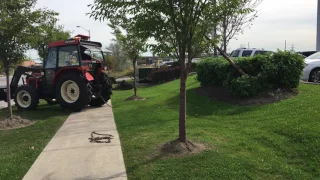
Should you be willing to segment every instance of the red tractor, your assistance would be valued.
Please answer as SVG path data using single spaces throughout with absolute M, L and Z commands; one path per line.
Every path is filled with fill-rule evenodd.
M 109 100 L 112 93 L 112 85 L 108 77 L 103 71 L 105 67 L 103 62 L 105 62 L 103 53 L 101 49 L 102 45 L 98 42 L 89 41 L 87 36 L 78 35 L 74 38 L 64 41 L 53 42 L 49 44 L 48 55 L 41 68 L 32 68 L 20 66 L 16 68 L 10 85 L 12 98 L 14 99 L 16 106 L 20 109 L 28 110 L 35 109 L 39 103 L 39 99 L 45 99 L 49 104 L 54 103 L 59 103 L 61 107 L 70 109 L 74 111 L 80 111 L 88 105 L 96 107 L 102 106 Z M 6 87 L 0 88 L 0 101 L 2 100 L 6 101 Z M 19 86 L 19 82 L 22 75 L 26 75 L 26 82 Z

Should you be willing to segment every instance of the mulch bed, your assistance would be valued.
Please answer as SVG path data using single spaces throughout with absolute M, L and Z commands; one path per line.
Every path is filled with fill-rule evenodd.
M 8 118 L 0 118 L 0 130 L 5 130 L 16 129 L 26 127 L 34 124 L 35 122 L 36 121 L 32 121 L 24 119 L 19 116 L 13 116 L 12 120 L 11 120 Z
M 187 141 L 186 143 L 178 141 L 180 140 L 178 139 L 168 142 L 160 147 L 160 149 L 161 155 L 166 156 L 182 156 L 190 154 L 198 154 L 202 152 L 208 148 L 204 145 L 204 144 L 196 142 Z
M 299 90 L 295 89 L 271 89 L 261 93 L 258 96 L 250 98 L 241 98 L 233 96 L 226 88 L 220 87 L 207 86 L 205 87 L 201 87 L 196 89 L 197 93 L 214 99 L 218 101 L 224 102 L 229 104 L 245 106 L 252 106 L 257 105 L 268 104 L 281 101 L 282 100 L 291 98 L 297 95 Z

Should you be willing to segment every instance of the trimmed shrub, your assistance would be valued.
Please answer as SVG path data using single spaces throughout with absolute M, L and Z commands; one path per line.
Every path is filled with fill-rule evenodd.
M 229 70 L 229 65 L 227 61 L 222 58 L 206 58 L 199 62 L 196 68 L 197 74 L 197 80 L 200 81 L 202 86 L 213 85 L 222 86 L 226 76 L 230 69 Z
M 248 76 L 239 77 L 241 76 L 224 58 L 207 58 L 202 60 L 197 66 L 197 78 L 201 83 L 202 86 L 210 85 L 219 86 L 224 86 L 230 90 L 235 95 L 239 97 L 248 97 L 256 95 L 264 89 L 269 88 L 296 88 L 299 84 L 301 73 L 304 67 L 304 59 L 296 53 L 279 51 L 279 52 L 273 54 L 253 56 L 255 57 L 239 58 L 233 59 L 237 66 L 239 66 Z
M 276 53 L 269 57 L 269 60 L 263 64 L 263 70 L 261 74 L 266 77 L 267 77 L 268 83 L 272 84 L 274 87 L 279 88 L 294 88 L 298 87 L 300 81 L 300 77 L 303 69 L 304 67 L 304 61 L 302 57 L 296 53 L 279 51 L 280 52 Z
M 191 66 L 190 72 L 195 72 L 196 70 L 197 63 L 192 63 Z
M 171 67 L 180 67 L 180 62 L 178 61 L 174 61 Z
M 133 84 L 132 83 L 128 83 L 128 82 L 124 80 L 120 82 L 116 88 L 116 90 L 128 90 L 133 89 Z
M 246 97 L 250 97 L 258 95 L 261 89 L 261 85 L 259 82 L 257 77 L 256 77 L 245 75 L 242 76 L 232 80 L 230 84 L 229 89 L 234 96 L 245 98 Z
M 170 81 L 176 79 L 178 79 L 180 76 L 180 68 L 178 67 L 174 68 L 157 69 L 153 70 L 148 76 L 149 79 L 151 79 L 152 83 L 160 83 Z

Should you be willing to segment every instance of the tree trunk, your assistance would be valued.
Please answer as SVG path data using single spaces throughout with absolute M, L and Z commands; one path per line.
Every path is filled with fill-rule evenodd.
M 226 38 L 227 34 L 226 36 L 227 32 L 226 21 L 224 18 L 223 27 L 223 52 L 226 53 L 227 51 L 227 36 Z
M 5 69 L 6 78 L 7 92 L 7 100 L 8 108 L 9 118 L 11 121 L 13 117 L 11 103 L 11 91 L 9 76 L 9 65 L 4 65 L 6 66 Z
M 241 75 L 246 75 L 246 73 L 233 62 L 233 60 L 228 57 L 223 51 L 223 50 L 216 45 L 214 45 L 214 46 L 225 59 L 231 64 L 233 68 L 237 70 Z M 210 38 L 207 36 L 204 37 L 209 41 L 210 41 Z
M 137 96 L 136 81 L 136 60 L 134 60 L 134 65 L 133 63 L 134 69 L 134 96 Z
M 242 75 L 246 75 L 246 73 L 233 62 L 232 59 L 229 58 L 223 51 L 224 50 L 222 50 L 218 47 L 216 46 L 217 49 L 220 53 L 233 67 L 234 68 Z
M 217 49 L 218 48 L 214 47 L 214 56 L 217 57 L 218 56 Z M 218 28 L 214 27 L 214 33 L 213 31 L 214 37 L 215 38 L 217 34 L 217 29 Z
M 217 34 L 217 26 L 215 26 L 213 30 L 213 38 L 216 38 Z M 215 57 L 219 55 L 217 53 L 217 49 L 215 46 L 214 49 L 214 55 Z M 216 0 L 214 0 L 215 7 L 214 5 L 215 9 L 216 7 L 216 3 L 217 5 Z
M 223 52 L 226 53 L 227 53 L 227 30 L 228 26 L 227 21 L 227 16 L 226 11 L 228 10 L 224 9 L 223 25 L 223 32 L 222 36 L 223 40 Z M 225 0 L 225 4 L 227 1 Z
M 187 75 L 186 77 L 185 59 L 185 50 L 180 53 L 180 91 L 180 104 L 179 123 L 179 138 L 180 142 L 186 142 L 186 83 Z

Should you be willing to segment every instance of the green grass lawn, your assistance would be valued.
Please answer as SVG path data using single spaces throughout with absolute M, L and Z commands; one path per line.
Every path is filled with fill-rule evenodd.
M 124 154 L 124 158 L 129 179 L 320 179 L 320 90 L 320 86 L 304 85 L 299 86 L 300 94 L 296 97 L 273 104 L 250 107 L 234 106 L 219 102 L 196 94 L 194 89 L 201 85 L 194 80 L 195 76 L 190 76 L 188 80 L 187 87 L 187 136 L 189 140 L 201 142 L 207 144 L 210 149 L 197 155 L 189 155 L 184 157 L 164 158 L 155 153 L 159 146 L 178 137 L 179 82 L 175 81 L 160 85 L 138 89 L 138 95 L 149 99 L 142 101 L 123 101 L 132 95 L 133 91 L 116 91 L 112 97 L 113 110 Z
M 20 112 L 14 108 L 14 114 L 22 117 L 26 119 L 38 121 L 34 125 L 27 127 L 19 129 L 14 130 L 0 131 L 0 180 L 18 180 L 22 179 L 38 156 L 66 119 L 70 113 L 69 111 L 61 109 L 58 105 L 54 106 L 50 106 L 43 103 L 34 111 L 30 111 Z M 3 108 L 0 112 L 0 116 L 3 117 L 7 116 L 7 110 Z

